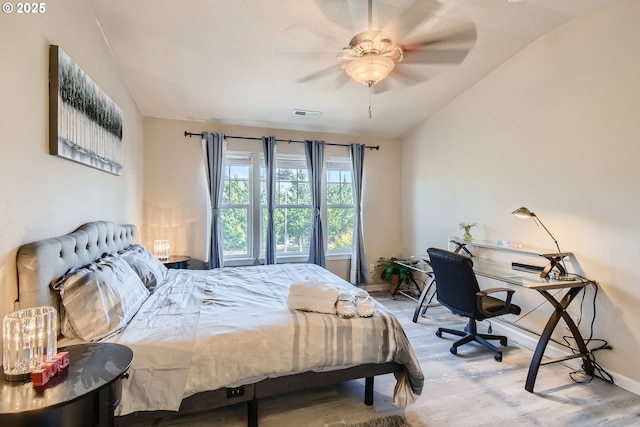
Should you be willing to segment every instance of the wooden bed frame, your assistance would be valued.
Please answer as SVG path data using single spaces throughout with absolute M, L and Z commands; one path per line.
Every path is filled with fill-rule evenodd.
M 107 254 L 115 253 L 138 241 L 136 225 L 118 225 L 108 221 L 97 221 L 85 224 L 70 234 L 26 244 L 19 248 L 17 256 L 18 284 L 18 302 L 20 308 L 48 305 L 61 309 L 58 292 L 51 290 L 50 284 L 69 271 L 85 266 Z M 183 400 L 177 413 L 173 411 L 143 411 L 116 417 L 116 425 L 124 425 L 151 419 L 201 411 L 247 402 L 248 408 L 248 423 L 250 427 L 258 427 L 258 400 L 262 398 L 316 387 L 329 385 L 355 379 L 365 378 L 365 389 L 364 404 L 373 406 L 374 376 L 392 373 L 401 373 L 405 368 L 398 363 L 390 362 L 381 364 L 366 364 L 338 370 L 323 372 L 306 372 L 268 379 L 234 388 L 225 388 L 199 393 Z

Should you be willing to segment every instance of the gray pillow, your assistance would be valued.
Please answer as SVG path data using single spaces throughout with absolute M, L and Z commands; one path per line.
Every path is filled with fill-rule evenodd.
M 144 246 L 136 244 L 130 246 L 119 254 L 121 255 L 138 275 L 143 283 L 152 294 L 156 288 L 163 284 L 167 275 L 168 271 L 167 267 L 146 249 Z
M 143 284 L 138 276 L 124 259 L 117 256 L 108 256 L 86 267 L 69 274 L 62 282 L 58 284 L 63 308 L 63 334 L 70 338 L 79 338 L 85 341 L 95 341 L 114 333 L 124 328 L 149 296 L 149 291 Z

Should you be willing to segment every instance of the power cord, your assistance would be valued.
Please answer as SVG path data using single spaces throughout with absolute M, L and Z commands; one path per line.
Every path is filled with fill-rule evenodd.
M 590 324 L 590 331 L 589 336 L 584 343 L 588 350 L 587 355 L 594 369 L 594 374 L 588 374 L 582 371 L 573 371 L 569 373 L 570 378 L 577 383 L 584 384 L 589 383 L 596 377 L 610 384 L 614 384 L 614 379 L 597 361 L 594 352 L 603 349 L 611 350 L 613 348 L 606 340 L 593 338 L 595 320 L 597 316 L 596 299 L 599 288 L 597 282 L 588 280 L 582 276 L 576 275 L 581 281 L 592 283 L 594 287 L 594 294 L 592 300 L 592 305 L 593 315 Z M 579 350 L 569 342 L 574 338 L 571 336 L 563 336 L 566 346 L 575 354 L 580 354 Z M 587 293 L 583 291 L 580 307 L 580 316 L 578 319 L 577 327 L 581 324 L 584 303 Z M 592 343 L 600 343 L 600 345 L 594 348 L 587 348 Z M 579 379 L 577 374 L 583 374 L 587 376 L 587 379 Z
M 611 350 L 612 346 L 608 344 L 607 340 L 593 338 L 596 315 L 596 299 L 599 288 L 597 282 L 591 281 L 584 277 L 576 274 L 576 278 L 587 284 L 591 283 L 594 287 L 594 293 L 592 301 L 593 315 L 590 324 L 590 331 L 588 339 L 585 340 L 585 347 L 592 343 L 601 343 L 599 346 L 588 350 L 587 356 L 594 368 L 594 374 L 588 374 L 582 371 L 573 371 L 569 373 L 570 378 L 577 383 L 590 383 L 595 376 L 608 383 L 614 384 L 613 377 L 597 362 L 593 352 L 603 349 Z M 571 336 L 562 336 L 564 343 L 552 338 L 549 340 L 568 349 L 574 354 L 578 354 L 581 352 L 569 341 L 575 339 Z M 507 323 L 515 324 L 517 323 L 546 303 L 546 299 L 514 321 Z M 586 292 L 583 288 L 580 306 L 580 315 L 576 326 L 579 326 L 582 320 L 583 307 L 586 296 Z M 585 380 L 581 380 L 576 376 L 581 373 L 589 377 Z M 552 295 L 554 297 L 562 291 L 560 289 Z

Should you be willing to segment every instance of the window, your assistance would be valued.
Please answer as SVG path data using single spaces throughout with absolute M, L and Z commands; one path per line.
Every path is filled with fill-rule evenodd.
M 326 220 L 328 253 L 350 253 L 352 245 L 353 228 L 354 218 L 354 207 L 352 187 L 352 177 L 349 159 L 341 158 L 337 159 L 331 158 L 326 160 L 326 195 L 327 211 Z
M 276 255 L 293 255 L 308 254 L 309 252 L 312 212 L 309 181 L 306 160 L 297 156 L 290 156 L 278 155 L 276 159 L 275 203 L 274 222 L 276 233 Z M 267 223 L 266 190 L 266 181 L 263 173 L 262 181 L 263 195 L 261 205 L 264 231 Z M 265 253 L 265 246 L 263 242 L 261 254 Z M 266 231 L 262 234 L 264 242 Z
M 224 248 L 224 257 L 251 257 L 251 235 L 252 225 L 250 220 L 252 211 L 252 157 L 251 153 L 237 153 L 226 153 L 225 176 L 221 214 L 223 244 Z
M 223 202 L 221 215 L 225 265 L 236 265 L 249 263 L 259 256 L 264 257 L 267 219 L 265 171 L 262 156 L 257 152 L 252 153 L 227 151 Z M 305 156 L 298 154 L 276 154 L 275 206 L 274 221 L 276 232 L 276 255 L 281 262 L 306 260 L 309 252 L 312 212 L 309 180 Z M 354 214 L 350 162 L 349 157 L 326 157 L 325 161 L 324 192 L 323 199 L 327 203 L 321 210 L 328 255 L 350 253 L 352 245 L 352 234 Z

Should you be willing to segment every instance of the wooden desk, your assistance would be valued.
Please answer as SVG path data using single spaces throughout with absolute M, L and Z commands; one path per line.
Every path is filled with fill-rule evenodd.
M 455 252 L 463 251 L 473 258 L 475 274 L 481 276 L 537 291 L 553 306 L 553 311 L 540 336 L 529 369 L 525 385 L 527 391 L 532 392 L 539 369 L 541 365 L 564 361 L 574 358 L 582 357 L 582 365 L 585 372 L 591 376 L 594 372 L 594 367 L 580 331 L 567 311 L 569 305 L 584 287 L 595 282 L 580 278 L 575 278 L 571 280 L 558 280 L 548 273 L 557 266 L 561 259 L 571 253 L 561 253 L 543 252 L 504 247 L 491 244 L 485 241 L 465 241 L 453 238 L 449 241 L 456 245 Z M 540 256 L 548 260 L 549 264 L 541 273 L 513 270 L 511 266 L 487 261 L 474 257 L 469 248 L 474 246 L 483 249 L 507 251 L 524 255 Z M 559 358 L 542 361 L 547 346 L 560 319 L 563 319 L 575 340 L 579 352 L 574 354 Z M 431 299 L 436 291 L 432 282 L 438 279 L 432 277 L 428 286 L 425 287 L 419 299 L 418 305 L 414 314 L 415 323 L 419 313 L 426 299 Z M 567 290 L 558 298 L 554 297 L 549 290 Z

